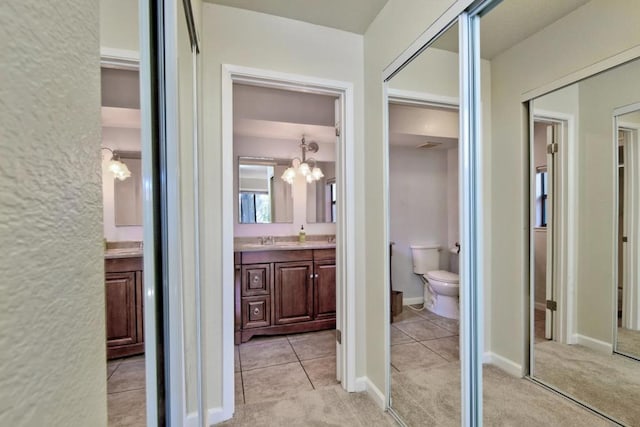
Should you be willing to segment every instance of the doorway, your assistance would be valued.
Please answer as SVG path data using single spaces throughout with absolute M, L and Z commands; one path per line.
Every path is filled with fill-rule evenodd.
M 244 334 L 252 335 L 254 331 L 239 330 L 233 325 L 255 326 L 255 330 L 267 335 L 291 333 L 288 327 L 302 321 L 310 321 L 320 325 L 331 321 L 328 316 L 322 320 L 323 306 L 319 284 L 322 278 L 332 274 L 335 278 L 335 327 L 336 369 L 335 377 L 347 391 L 355 391 L 355 344 L 354 257 L 353 154 L 353 88 L 351 83 L 331 81 L 309 77 L 224 65 L 223 70 L 223 200 L 225 200 L 223 212 L 223 277 L 226 283 L 236 283 L 235 289 L 224 290 L 223 335 L 224 348 L 223 399 L 224 413 L 231 417 L 234 407 L 233 390 L 238 387 L 235 374 L 234 342 L 240 331 L 240 342 Z M 328 97 L 334 100 L 332 136 L 335 142 L 335 180 L 328 180 L 319 191 L 316 185 L 316 201 L 323 201 L 326 208 L 315 209 L 316 222 L 320 215 L 335 221 L 335 237 L 327 236 L 327 250 L 334 246 L 335 266 L 328 265 L 322 258 L 328 256 L 321 248 L 312 248 L 307 254 L 312 258 L 296 265 L 287 265 L 292 260 L 278 259 L 261 260 L 259 269 L 245 268 L 245 263 L 255 255 L 246 256 L 243 250 L 240 261 L 234 247 L 234 237 L 246 237 L 249 232 L 258 240 L 249 244 L 261 245 L 253 253 L 266 253 L 264 245 L 297 244 L 304 239 L 314 240 L 313 235 L 296 223 L 294 232 L 269 232 L 262 235 L 256 224 L 237 224 L 242 217 L 239 211 L 251 212 L 251 201 L 257 201 L 254 190 L 243 202 L 238 198 L 239 180 L 233 180 L 240 168 L 240 157 L 234 153 L 234 131 L 237 118 L 234 102 L 235 88 L 242 90 L 250 88 L 268 92 L 274 90 Z M 267 166 L 272 187 L 262 189 L 262 193 L 284 196 L 291 190 L 296 191 L 296 187 L 282 186 L 276 181 L 283 177 L 289 166 L 296 169 L 306 162 L 313 173 L 317 166 L 327 178 L 331 167 L 312 157 L 327 148 L 313 139 L 296 133 L 296 141 L 289 148 L 299 154 L 289 154 L 289 165 L 282 164 L 256 165 L 255 159 L 265 163 L 265 156 L 242 156 L 255 158 L 246 170 Z M 300 306 L 309 311 L 291 309 L 294 305 L 278 296 L 277 285 L 285 283 L 284 278 L 297 278 L 302 283 L 311 283 L 314 290 Z M 287 207 L 259 216 L 263 219 L 269 216 L 288 219 Z M 272 286 L 273 294 L 266 287 L 251 289 L 243 286 L 244 275 L 257 285 Z M 312 224 L 307 217 L 294 207 L 294 218 L 305 218 L 308 227 Z M 293 238 L 282 241 L 279 235 L 288 234 Z M 242 231 L 243 236 L 235 236 L 234 228 Z M 272 250 L 270 256 L 279 252 L 283 254 L 289 251 Z M 241 287 L 253 295 L 238 291 Z M 298 157 L 298 162 L 291 162 L 291 157 Z M 257 221 L 258 215 L 247 216 Z

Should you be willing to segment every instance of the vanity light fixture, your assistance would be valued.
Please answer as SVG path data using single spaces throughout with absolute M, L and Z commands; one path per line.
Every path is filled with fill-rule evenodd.
M 111 158 L 108 163 L 108 169 L 114 174 L 114 178 L 116 178 L 122 181 L 131 176 L 131 173 L 126 164 L 120 160 L 120 156 L 111 149 L 107 147 L 102 147 L 103 150 L 108 150 L 111 154 Z
M 300 146 L 302 154 L 300 159 L 297 157 L 292 160 L 292 165 L 284 171 L 281 177 L 284 181 L 292 185 L 298 172 L 305 177 L 308 184 L 321 179 L 324 175 L 321 169 L 317 165 L 316 159 L 310 158 L 306 158 L 307 152 L 316 153 L 319 149 L 317 142 L 312 142 L 306 143 L 305 137 L 303 134 Z M 313 167 L 309 164 L 312 163 Z

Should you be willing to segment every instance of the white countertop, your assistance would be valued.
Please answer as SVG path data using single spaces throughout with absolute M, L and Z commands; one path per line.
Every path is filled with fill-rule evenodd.
M 114 248 L 106 250 L 104 255 L 105 259 L 129 258 L 142 257 L 144 252 L 139 248 Z

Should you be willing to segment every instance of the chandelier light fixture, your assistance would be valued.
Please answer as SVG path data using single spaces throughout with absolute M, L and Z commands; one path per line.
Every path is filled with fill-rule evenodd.
M 120 156 L 111 149 L 107 147 L 102 147 L 103 150 L 107 150 L 111 153 L 111 157 L 108 163 L 108 170 L 113 173 L 114 177 L 122 181 L 131 176 L 131 173 L 126 164 L 120 160 Z
M 304 176 L 308 184 L 321 179 L 324 175 L 321 169 L 317 165 L 316 159 L 311 158 L 307 158 L 307 152 L 316 153 L 319 149 L 317 142 L 312 142 L 306 143 L 304 134 L 300 145 L 301 151 L 301 158 L 295 157 L 297 158 L 292 159 L 292 165 L 284 171 L 281 177 L 284 181 L 290 184 L 294 183 L 297 172 L 298 173 Z

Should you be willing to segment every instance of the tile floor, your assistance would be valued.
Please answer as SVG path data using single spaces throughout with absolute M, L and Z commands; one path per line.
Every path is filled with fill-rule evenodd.
M 403 372 L 418 369 L 424 369 L 459 361 L 459 321 L 445 318 L 432 313 L 427 310 L 415 311 L 408 307 L 404 307 L 403 312 L 399 315 L 394 317 L 394 321 L 391 326 L 391 365 L 394 372 Z
M 235 359 L 236 405 L 291 398 L 301 393 L 320 389 L 336 385 L 336 355 L 335 330 L 322 331 L 292 335 L 269 337 L 255 337 L 248 342 L 235 347 Z
M 144 354 L 127 358 L 111 360 L 107 362 L 107 379 L 108 423 L 109 427 L 146 427 L 145 375 L 145 363 Z

